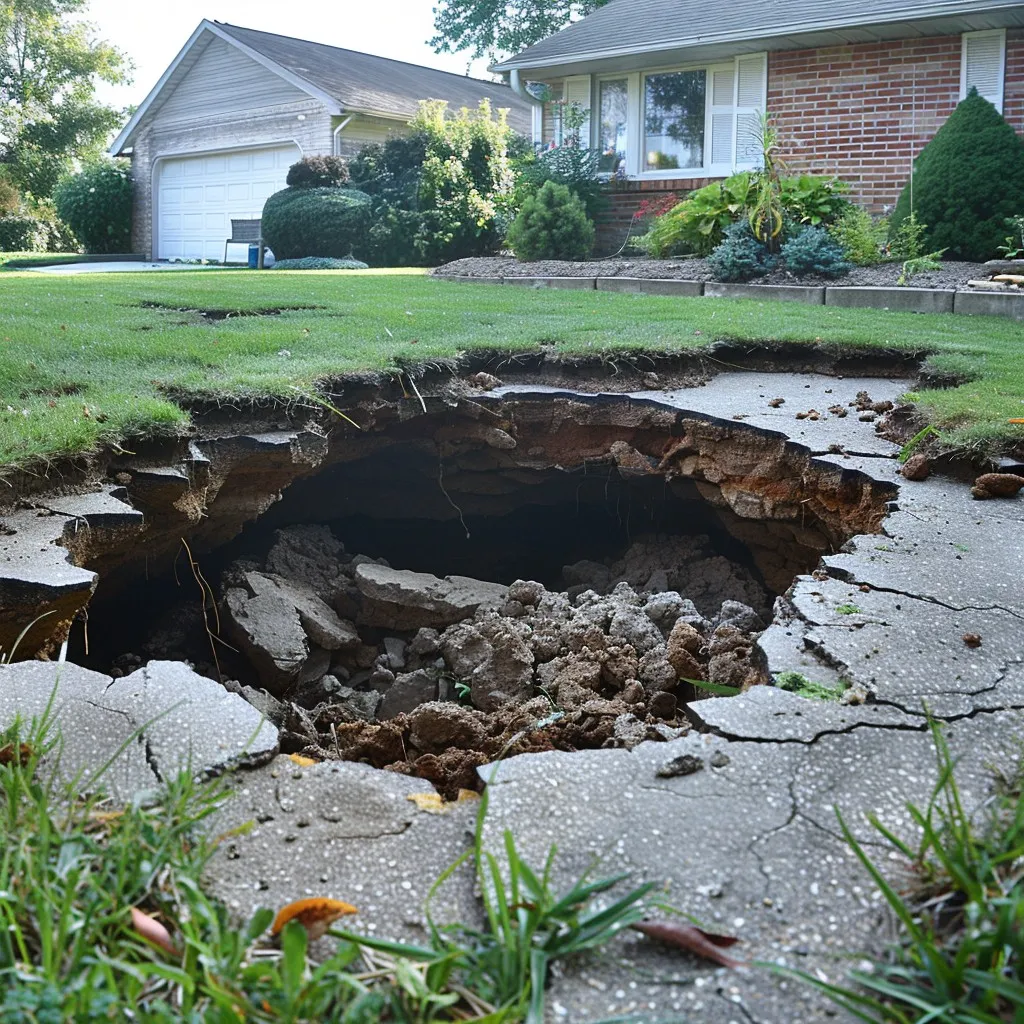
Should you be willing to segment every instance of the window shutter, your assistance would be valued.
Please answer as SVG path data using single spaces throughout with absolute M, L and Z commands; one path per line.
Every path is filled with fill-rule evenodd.
M 1000 30 L 965 33 L 962 37 L 961 98 L 965 98 L 972 88 L 977 89 L 978 94 L 988 100 L 1001 112 L 1003 107 L 1005 56 L 1005 30 Z
M 590 110 L 592 105 L 591 92 L 591 76 L 587 75 L 567 77 L 564 81 L 564 88 L 563 97 L 567 104 L 572 103 L 578 104 L 588 115 L 586 120 L 579 130 L 581 148 L 592 148 Z
M 767 53 L 762 53 L 736 58 L 735 107 L 735 158 L 733 162 L 737 170 L 755 169 L 760 166 L 762 151 L 760 139 L 760 120 L 766 108 L 767 76 Z
M 710 73 L 711 78 L 710 113 L 711 125 L 710 164 L 715 168 L 731 168 L 733 163 L 733 152 L 735 121 L 735 69 L 731 66 L 723 69 L 712 69 Z

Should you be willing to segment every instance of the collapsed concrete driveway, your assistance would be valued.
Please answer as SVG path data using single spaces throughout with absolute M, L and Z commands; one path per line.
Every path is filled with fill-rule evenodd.
M 499 856 L 506 828 L 529 863 L 540 864 L 552 843 L 558 844 L 557 884 L 566 884 L 599 860 L 598 873 L 632 870 L 634 879 L 665 883 L 666 900 L 716 929 L 740 935 L 742 955 L 843 977 L 851 954 L 874 949 L 887 937 L 883 901 L 840 837 L 835 810 L 898 878 L 901 867 L 879 843 L 866 817 L 875 813 L 898 832 L 910 833 L 906 802 L 926 803 L 937 771 L 926 714 L 945 720 L 967 802 L 978 807 L 990 792 L 992 767 L 1011 768 L 1024 738 L 1024 666 L 1020 641 L 1024 616 L 1024 555 L 1019 544 L 1024 502 L 973 502 L 966 485 L 936 478 L 913 484 L 896 477 L 895 447 L 859 425 L 860 455 L 828 454 L 823 445 L 815 456 L 901 486 L 880 534 L 855 538 L 812 576 L 798 578 L 761 641 L 773 672 L 795 670 L 822 684 L 844 678 L 870 695 L 868 704 L 846 706 L 809 700 L 766 686 L 727 700 L 703 700 L 689 707 L 706 731 L 666 743 L 644 743 L 634 749 L 526 755 L 481 770 L 491 790 L 484 842 Z M 316 894 L 349 900 L 361 908 L 355 926 L 377 935 L 423 938 L 423 901 L 436 878 L 470 843 L 476 804 L 432 805 L 429 784 L 356 764 L 330 763 L 307 767 L 281 758 L 231 776 L 232 796 L 211 826 L 218 836 L 249 820 L 256 826 L 220 845 L 209 872 L 209 890 L 245 918 L 256 908 Z M 718 971 L 630 933 L 613 947 L 571 965 L 551 983 L 551 1018 L 585 1022 L 631 1013 L 646 1021 L 778 1024 L 844 1019 L 806 989 L 760 968 Z M 643 399 L 709 407 L 722 419 L 741 414 L 752 424 L 793 435 L 807 427 L 771 411 L 751 412 L 751 396 L 726 385 Z M 37 666 L 15 665 L 0 670 L 3 719 L 36 704 L 42 683 Z M 472 876 L 466 870 L 450 878 L 434 909 L 440 920 L 473 919 L 479 912 Z M 111 743 L 135 729 L 139 713 L 120 716 L 110 708 Z M 203 764 L 219 771 L 248 748 L 227 741 L 223 762 Z M 966 634 L 981 636 L 980 646 L 964 643 Z M 264 737 L 262 757 L 274 752 Z

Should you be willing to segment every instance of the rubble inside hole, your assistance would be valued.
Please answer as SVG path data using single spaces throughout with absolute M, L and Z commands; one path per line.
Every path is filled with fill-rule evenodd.
M 175 608 L 135 655 L 120 658 L 114 672 L 130 671 L 148 657 L 192 656 L 199 671 L 224 678 L 280 728 L 283 750 L 321 759 L 356 760 L 431 780 L 445 796 L 479 784 L 475 769 L 502 756 L 531 751 L 633 746 L 646 739 L 674 739 L 690 729 L 680 705 L 707 693 L 686 679 L 743 688 L 768 681 L 757 640 L 771 599 L 750 570 L 717 554 L 706 537 L 651 535 L 636 539 L 620 557 L 565 566 L 560 591 L 523 579 L 507 585 L 455 575 L 443 578 L 389 566 L 385 560 L 349 553 L 326 525 L 299 525 L 278 530 L 264 559 L 237 559 L 221 574 L 217 666 L 202 645 L 201 610 L 195 602 Z

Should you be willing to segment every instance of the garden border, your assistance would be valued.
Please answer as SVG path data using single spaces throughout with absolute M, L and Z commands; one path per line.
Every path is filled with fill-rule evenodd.
M 791 301 L 836 307 L 885 309 L 894 311 L 998 316 L 1024 320 L 1024 294 L 904 287 L 829 286 L 731 284 L 680 279 L 612 277 L 569 277 L 534 275 L 481 277 L 461 275 L 432 275 L 441 281 L 526 287 L 608 291 L 637 294 L 677 295 L 686 297 L 739 298 L 766 301 Z

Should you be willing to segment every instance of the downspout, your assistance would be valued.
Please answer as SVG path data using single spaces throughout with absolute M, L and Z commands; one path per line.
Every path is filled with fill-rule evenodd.
M 530 103 L 533 111 L 533 120 L 532 127 L 534 136 L 533 141 L 535 145 L 542 141 L 543 111 L 543 102 L 529 92 L 521 81 L 518 68 L 511 68 L 509 75 L 509 85 L 516 94 Z
M 341 132 L 349 123 L 353 119 L 354 115 L 349 115 L 335 128 L 332 134 L 332 155 L 339 155 L 339 144 L 338 137 Z

